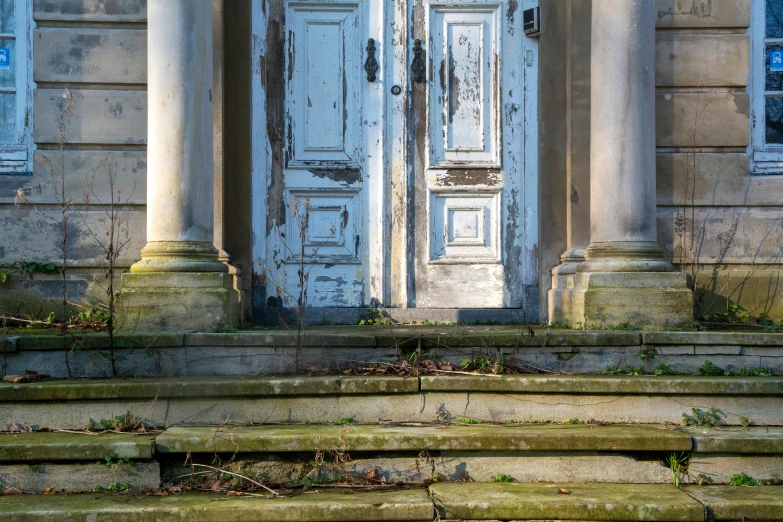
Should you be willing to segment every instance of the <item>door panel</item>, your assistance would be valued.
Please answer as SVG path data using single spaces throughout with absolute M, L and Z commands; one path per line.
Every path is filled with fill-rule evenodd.
M 281 145 L 282 170 L 270 169 L 267 181 L 270 196 L 282 199 L 269 205 L 284 209 L 268 233 L 265 270 L 267 295 L 274 297 L 278 305 L 296 306 L 300 299 L 305 299 L 308 306 L 325 307 L 353 307 L 366 305 L 367 226 L 364 217 L 367 213 L 368 159 L 380 145 L 367 146 L 363 123 L 367 96 L 362 59 L 368 31 L 365 12 L 368 2 L 334 2 L 322 1 L 285 2 L 285 36 L 281 50 L 285 56 L 285 79 L 284 100 L 276 106 L 267 105 L 270 124 L 281 119 L 284 123 L 284 139 Z
M 500 167 L 499 146 L 498 87 L 497 80 L 499 50 L 498 35 L 498 6 L 485 7 L 473 4 L 464 6 L 448 6 L 430 5 L 430 33 L 432 70 L 429 106 L 430 168 L 469 167 Z

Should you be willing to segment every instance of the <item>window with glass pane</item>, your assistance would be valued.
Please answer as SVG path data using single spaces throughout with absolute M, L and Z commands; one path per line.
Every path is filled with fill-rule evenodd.
M 27 50 L 30 26 L 30 0 L 0 0 L 0 174 L 29 174 L 30 143 L 28 130 L 29 120 L 29 107 L 26 106 L 31 87 L 30 67 Z
M 764 54 L 765 58 L 764 83 L 764 116 L 765 120 L 764 141 L 766 145 L 783 145 L 783 0 L 766 0 L 766 5 L 764 21 Z

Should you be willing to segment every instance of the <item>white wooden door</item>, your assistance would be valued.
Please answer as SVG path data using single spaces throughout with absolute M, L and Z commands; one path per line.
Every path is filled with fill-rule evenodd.
M 369 269 L 373 231 L 381 229 L 380 223 L 372 225 L 370 189 L 383 180 L 382 139 L 378 131 L 383 105 L 380 83 L 369 81 L 363 65 L 368 53 L 377 54 L 367 42 L 377 32 L 381 0 L 341 1 L 322 0 L 298 1 L 277 0 L 269 3 L 270 12 L 267 24 L 267 57 L 276 57 L 280 62 L 267 70 L 279 74 L 279 78 L 267 78 L 266 105 L 267 133 L 270 143 L 266 185 L 267 199 L 266 254 L 262 269 L 268 305 L 291 307 L 305 299 L 307 307 L 359 307 L 370 303 L 371 295 Z
M 266 101 L 270 156 L 266 185 L 268 211 L 264 273 L 268 305 L 294 306 L 306 289 L 308 307 L 394 306 L 428 308 L 522 308 L 536 268 L 530 225 L 537 217 L 525 179 L 526 142 L 524 124 L 531 105 L 525 91 L 525 44 L 518 1 L 363 0 L 355 2 L 323 0 L 296 2 L 280 0 L 279 12 L 270 12 L 267 26 L 284 29 L 268 36 L 267 56 L 274 52 L 274 41 L 283 52 L 282 78 L 266 90 Z
M 405 133 L 390 173 L 405 190 L 395 200 L 405 207 L 406 229 L 395 237 L 405 253 L 404 276 L 405 285 L 396 287 L 392 300 L 405 306 L 424 308 L 522 308 L 525 294 L 524 262 L 525 224 L 524 173 L 525 69 L 521 12 L 517 0 L 486 1 L 482 0 L 459 1 L 411 0 L 407 14 L 410 54 L 407 61 L 409 97 L 407 109 L 398 112 L 399 128 Z

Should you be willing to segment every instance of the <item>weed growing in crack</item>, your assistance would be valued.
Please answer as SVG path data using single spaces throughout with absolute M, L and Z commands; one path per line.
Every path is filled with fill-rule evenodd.
M 706 412 L 697 408 L 692 408 L 692 414 L 682 413 L 682 426 L 705 427 L 718 427 L 721 422 L 720 411 L 715 408 L 711 408 Z
M 743 486 L 748 487 L 759 486 L 763 486 L 764 482 L 760 480 L 756 480 L 744 473 L 740 473 L 738 474 L 734 474 L 729 477 L 729 484 L 732 486 Z
M 679 487 L 682 477 L 687 475 L 690 462 L 690 454 L 686 452 L 669 452 L 664 458 L 664 463 L 670 469 L 674 486 Z

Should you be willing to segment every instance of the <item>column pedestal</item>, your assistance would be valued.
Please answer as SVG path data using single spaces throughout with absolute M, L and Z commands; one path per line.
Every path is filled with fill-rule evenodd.
M 573 326 L 572 319 L 572 295 L 574 287 L 574 283 L 577 267 L 584 259 L 584 250 L 580 249 L 570 249 L 561 256 L 561 264 L 556 267 L 552 270 L 552 287 L 549 291 L 548 298 L 548 317 L 549 323 L 566 324 Z
M 214 242 L 213 73 L 212 0 L 155 0 L 148 6 L 148 103 L 150 107 L 148 125 L 147 242 L 141 253 L 143 259 L 132 266 L 129 274 L 123 274 L 119 302 L 122 312 L 122 328 L 137 330 L 196 330 L 209 331 L 217 327 L 234 327 L 238 321 L 237 294 L 226 264 L 220 261 Z

